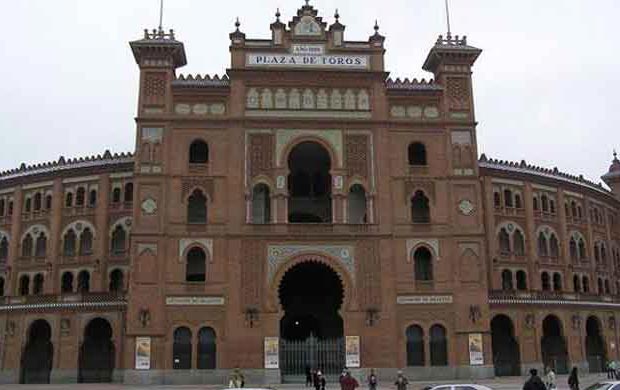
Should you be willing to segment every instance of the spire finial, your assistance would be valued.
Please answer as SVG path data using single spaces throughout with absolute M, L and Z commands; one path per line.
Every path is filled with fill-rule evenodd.
M 305 6 L 308 7 L 311 5 L 309 4 L 310 0 L 305 0 Z
M 236 29 L 236 31 L 239 31 L 239 28 L 241 24 L 239 18 L 240 17 L 236 17 L 235 25 Z
M 377 34 L 379 30 L 378 20 L 375 20 L 375 22 L 374 29 Z
M 279 19 L 281 15 L 279 8 L 280 7 L 278 7 L 275 15 L 278 22 L 280 21 Z
M 449 38 L 451 35 L 450 17 L 449 8 L 449 0 L 445 0 L 446 15 L 447 29 L 447 34 Z
M 164 0 L 160 0 L 160 7 L 159 22 L 159 26 L 158 30 L 160 34 L 163 34 L 163 14 L 164 4 Z
M 617 152 L 615 148 L 613 151 L 614 160 L 617 160 Z
M 339 14 L 339 10 L 337 9 L 336 8 L 334 16 L 337 22 L 338 22 L 340 16 Z

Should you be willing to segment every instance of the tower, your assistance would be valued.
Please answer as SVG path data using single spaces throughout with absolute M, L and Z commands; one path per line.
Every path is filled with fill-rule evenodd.
M 620 199 L 620 161 L 617 157 L 617 153 L 614 151 L 613 155 L 614 157 L 611 165 L 607 173 L 601 177 L 604 182 L 609 186 L 616 197 Z

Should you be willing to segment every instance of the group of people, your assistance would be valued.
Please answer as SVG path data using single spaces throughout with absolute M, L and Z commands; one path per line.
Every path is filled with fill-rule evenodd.
M 620 380 L 620 364 L 617 362 L 612 360 L 607 363 L 606 369 L 607 375 L 607 379 L 618 380 Z
M 320 370 L 311 370 L 308 366 L 306 369 L 306 387 L 313 387 L 317 390 L 325 390 L 326 383 L 326 379 Z M 354 378 L 349 370 L 346 367 L 341 373 L 339 378 L 340 390 L 355 390 L 360 386 L 359 382 Z M 402 371 L 398 371 L 398 374 L 394 384 L 397 390 L 407 390 L 408 381 Z M 378 378 L 373 368 L 367 377 L 368 390 L 377 390 L 378 386 Z
M 530 378 L 524 383 L 523 390 L 557 390 L 556 375 L 552 367 L 546 367 L 544 378 L 539 377 L 537 369 L 530 369 Z M 568 385 L 571 390 L 579 390 L 579 380 L 577 367 L 573 367 L 573 368 L 568 379 Z

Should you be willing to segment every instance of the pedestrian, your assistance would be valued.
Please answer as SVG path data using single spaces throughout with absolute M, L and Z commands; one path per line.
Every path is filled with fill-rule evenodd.
M 229 388 L 243 388 L 244 386 L 244 377 L 239 368 L 235 368 L 229 379 Z
M 344 367 L 339 377 L 339 381 L 340 387 L 341 390 L 345 390 L 343 388 L 343 383 L 342 383 L 347 374 L 347 367 Z
M 395 387 L 396 385 L 397 390 L 407 390 L 408 381 L 401 370 L 399 370 L 398 373 L 397 378 L 395 382 Z
M 370 373 L 367 380 L 368 382 L 368 386 L 369 390 L 377 390 L 378 382 L 377 376 L 375 374 L 374 369 L 371 369 Z
M 313 385 L 313 373 L 310 367 L 311 366 L 306 366 L 306 371 L 305 369 L 306 377 L 306 387 L 309 387 Z
M 545 371 L 546 371 L 545 379 L 545 383 L 547 390 L 552 390 L 556 389 L 556 377 L 555 373 L 551 367 L 547 367 Z
M 316 374 L 314 386 L 315 386 L 315 390 L 325 390 L 326 384 L 326 380 L 321 371 L 319 369 Z
M 579 385 L 578 372 L 577 367 L 573 367 L 573 368 L 570 375 L 568 379 L 568 383 L 570 390 L 579 390 Z
M 538 371 L 535 369 L 531 369 L 530 372 L 530 377 L 525 383 L 523 387 L 523 390 L 546 390 L 546 389 L 545 385 L 541 379 L 538 375 Z
M 357 380 L 351 375 L 350 371 L 347 370 L 344 376 L 341 380 L 341 384 L 342 390 L 354 390 L 359 387 L 359 384 Z

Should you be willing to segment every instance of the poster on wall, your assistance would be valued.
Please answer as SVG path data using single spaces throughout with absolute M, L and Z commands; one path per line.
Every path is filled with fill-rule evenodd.
M 477 333 L 475 334 L 469 334 L 469 345 L 470 365 L 484 365 L 483 345 L 483 341 L 482 334 Z
M 361 366 L 360 357 L 360 336 L 346 336 L 346 367 L 351 368 L 357 368 Z
M 136 340 L 135 363 L 135 370 L 150 370 L 151 350 L 151 337 L 137 337 Z
M 265 369 L 279 369 L 279 337 L 265 337 L 264 342 L 264 353 Z

